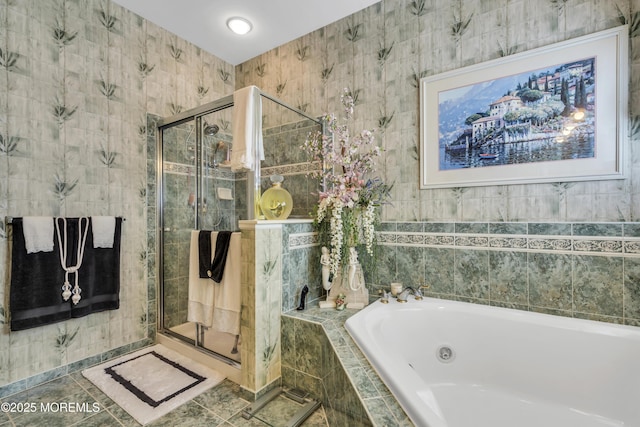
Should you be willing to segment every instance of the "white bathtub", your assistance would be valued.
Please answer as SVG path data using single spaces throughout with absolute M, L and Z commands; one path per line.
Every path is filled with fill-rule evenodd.
M 575 427 L 640 426 L 640 328 L 583 320 L 428 298 L 416 302 L 411 296 L 409 302 L 402 305 L 393 299 L 388 305 L 377 301 L 348 319 L 345 327 L 417 427 Z M 441 361 L 437 353 L 444 348 L 453 349 L 453 356 Z

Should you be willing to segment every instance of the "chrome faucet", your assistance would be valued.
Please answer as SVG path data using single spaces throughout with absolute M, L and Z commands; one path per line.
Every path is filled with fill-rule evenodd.
M 413 295 L 415 300 L 422 300 L 423 296 L 422 291 L 419 289 L 421 288 L 415 289 L 411 287 L 406 287 L 397 297 L 397 301 L 401 303 L 406 303 L 409 296 L 409 295 Z

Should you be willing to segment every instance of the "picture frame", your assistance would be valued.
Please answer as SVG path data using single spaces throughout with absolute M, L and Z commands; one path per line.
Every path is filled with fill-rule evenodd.
M 420 189 L 594 180 L 624 179 L 623 153 L 627 136 L 628 108 L 628 27 L 620 26 L 615 28 L 424 78 L 420 82 Z

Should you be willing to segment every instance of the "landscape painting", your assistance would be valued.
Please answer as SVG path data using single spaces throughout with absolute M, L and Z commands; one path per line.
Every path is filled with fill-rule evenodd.
M 625 26 L 578 38 L 421 79 L 420 86 L 420 188 L 434 188 L 539 182 L 552 182 L 623 178 L 622 162 L 623 142 L 626 137 L 628 86 L 628 34 Z
M 593 157 L 595 152 L 595 58 L 591 57 L 538 70 L 441 92 L 438 105 L 439 127 L 440 170 L 480 167 Z

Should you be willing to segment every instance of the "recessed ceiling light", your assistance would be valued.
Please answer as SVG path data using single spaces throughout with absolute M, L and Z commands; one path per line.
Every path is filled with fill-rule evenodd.
M 248 20 L 240 17 L 233 17 L 228 19 L 226 24 L 230 30 L 237 34 L 242 35 L 246 34 L 252 30 L 252 24 Z

